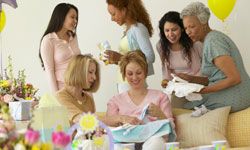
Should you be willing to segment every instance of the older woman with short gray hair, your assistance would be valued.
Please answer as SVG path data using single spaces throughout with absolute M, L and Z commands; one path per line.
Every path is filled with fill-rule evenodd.
M 184 8 L 180 14 L 184 24 L 185 30 L 189 37 L 194 41 L 201 41 L 204 45 L 203 49 L 202 66 L 201 70 L 202 74 L 202 77 L 186 75 L 187 74 L 177 74 L 182 78 L 187 80 L 190 82 L 203 84 L 206 86 L 199 92 L 204 95 L 202 101 L 195 101 L 186 103 L 183 107 L 190 109 L 204 105 L 209 109 L 214 109 L 220 107 L 227 106 L 231 106 L 231 111 L 233 112 L 241 110 L 246 108 L 250 106 L 250 79 L 244 67 L 241 55 L 237 47 L 230 37 L 219 31 L 212 30 L 209 25 L 210 12 L 208 7 L 206 7 L 203 3 L 199 2 L 193 2 Z

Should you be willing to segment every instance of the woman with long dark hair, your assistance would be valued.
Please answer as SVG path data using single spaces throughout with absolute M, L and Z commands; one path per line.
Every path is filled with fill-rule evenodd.
M 80 51 L 76 34 L 76 29 L 78 21 L 78 9 L 74 5 L 66 3 L 60 3 L 55 7 L 50 20 L 47 28 L 45 32 L 42 37 L 41 44 L 40 42 L 39 56 L 42 66 L 45 70 L 48 76 L 49 83 L 51 88 L 52 92 L 56 92 L 63 87 L 63 74 L 67 67 L 68 63 L 72 56 L 80 54 Z
M 162 65 L 162 74 L 163 78 L 162 85 L 164 88 L 166 85 L 166 80 L 172 80 L 171 73 L 186 73 L 192 75 L 199 75 L 200 72 L 202 52 L 202 44 L 199 42 L 193 43 L 192 41 L 185 32 L 183 25 L 182 20 L 179 13 L 174 11 L 170 11 L 165 14 L 159 21 L 160 39 L 156 47 L 161 59 Z

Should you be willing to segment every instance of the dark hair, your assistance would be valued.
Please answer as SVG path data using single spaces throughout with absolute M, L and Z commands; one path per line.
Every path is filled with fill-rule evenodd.
M 150 37 L 151 37 L 153 33 L 153 28 L 150 19 L 150 17 L 141 0 L 106 0 L 106 2 L 108 5 L 112 5 L 120 10 L 124 8 L 128 9 L 127 10 L 127 15 L 134 21 L 139 22 L 145 25 L 148 30 Z
M 48 33 L 57 32 L 61 30 L 63 26 L 66 16 L 68 13 L 70 9 L 74 9 L 77 13 L 77 21 L 76 26 L 77 28 L 78 18 L 78 11 L 77 7 L 71 4 L 67 3 L 59 3 L 54 9 L 48 25 L 47 28 L 44 33 L 41 39 L 39 49 L 39 56 L 43 69 L 45 69 L 44 66 L 43 59 L 42 61 L 40 46 L 41 46 L 41 42 L 44 36 L 48 34 Z M 75 36 L 76 32 L 76 29 L 73 33 L 73 31 L 69 31 L 69 35 L 70 34 L 73 36 Z
M 181 32 L 180 43 L 184 48 L 184 55 L 188 60 L 190 64 L 191 62 L 191 49 L 193 45 L 193 43 L 191 39 L 189 38 L 184 29 L 183 23 L 181 18 L 180 17 L 180 13 L 173 11 L 169 11 L 161 18 L 159 22 L 159 26 L 160 34 L 159 33 L 160 39 L 160 44 L 162 51 L 161 60 L 163 64 L 166 60 L 169 65 L 170 47 L 171 43 L 168 40 L 165 35 L 164 30 L 164 26 L 166 22 L 168 22 L 176 24 L 180 27 L 182 31 Z

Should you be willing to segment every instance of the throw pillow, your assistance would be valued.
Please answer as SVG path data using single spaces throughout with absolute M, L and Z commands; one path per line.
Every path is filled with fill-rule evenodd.
M 232 113 L 229 115 L 228 122 L 227 137 L 228 141 L 232 147 L 237 147 L 250 146 L 250 125 L 249 127 L 250 121 L 250 108 L 248 108 L 244 110 L 238 112 Z
M 226 129 L 227 125 L 228 117 L 231 107 L 223 107 L 211 111 L 199 117 L 191 117 L 190 113 L 183 114 L 178 116 L 176 116 L 176 125 L 177 139 L 180 143 L 180 147 L 184 148 L 205 145 L 211 145 L 211 142 L 217 140 L 226 140 L 225 136 L 226 134 Z

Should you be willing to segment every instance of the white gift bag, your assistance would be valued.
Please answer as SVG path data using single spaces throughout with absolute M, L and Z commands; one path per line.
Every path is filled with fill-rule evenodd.
M 33 102 L 24 100 L 22 101 L 17 101 L 9 102 L 9 106 L 11 115 L 14 119 L 15 120 L 30 120 L 31 118 L 31 111 L 32 103 Z

